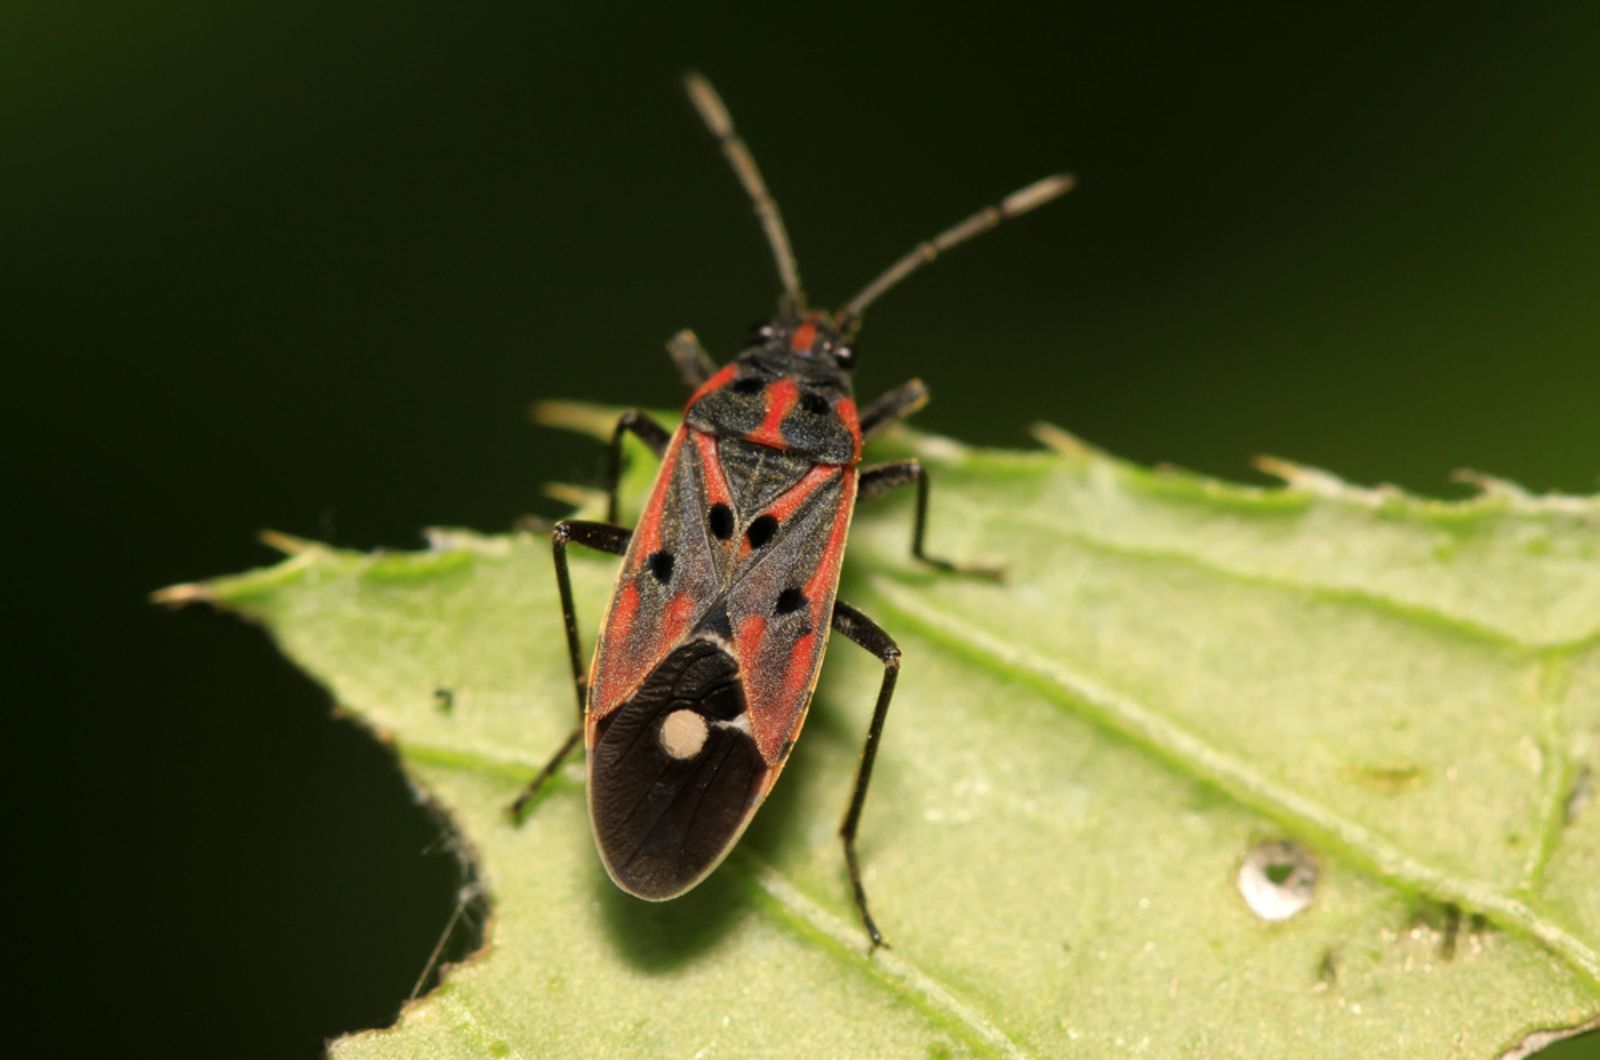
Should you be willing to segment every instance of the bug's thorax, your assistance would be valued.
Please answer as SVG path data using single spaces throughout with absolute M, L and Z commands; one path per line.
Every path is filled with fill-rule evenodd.
M 848 370 L 851 354 L 830 315 L 814 312 L 759 326 L 752 331 L 750 346 L 719 371 L 691 397 L 684 412 L 687 426 L 720 439 L 734 439 L 785 452 L 814 464 L 841 465 L 859 463 L 862 438 Z

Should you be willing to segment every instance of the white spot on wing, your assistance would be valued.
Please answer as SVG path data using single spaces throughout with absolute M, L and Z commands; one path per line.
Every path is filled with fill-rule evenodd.
M 661 726 L 659 737 L 662 747 L 670 757 L 679 760 L 691 759 L 700 753 L 708 737 L 709 731 L 706 720 L 693 710 L 683 709 L 672 712 L 666 717 Z

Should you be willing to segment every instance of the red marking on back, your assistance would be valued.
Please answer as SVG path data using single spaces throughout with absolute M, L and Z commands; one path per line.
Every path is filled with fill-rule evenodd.
M 783 695 L 789 699 L 799 699 L 808 691 L 813 676 L 818 668 L 814 664 L 814 648 L 818 634 L 814 628 L 796 639 L 792 647 L 783 683 Z
M 736 652 L 742 667 L 754 664 L 766 633 L 767 619 L 760 615 L 752 615 L 743 619 L 739 624 L 735 634 Z
M 721 468 L 720 461 L 716 448 L 716 439 L 713 435 L 700 431 L 691 431 L 691 435 L 697 447 L 701 462 L 708 506 L 721 503 L 731 506 L 731 495 Z
M 791 337 L 790 346 L 792 351 L 798 353 L 805 353 L 810 351 L 816 339 L 817 326 L 813 321 L 807 321 L 796 328 Z
M 806 597 L 815 603 L 825 597 L 830 597 L 836 584 L 854 503 L 854 475 L 843 483 L 840 500 L 840 505 L 823 554 L 805 588 Z
M 854 442 L 853 462 L 860 462 L 863 441 L 859 421 L 857 406 L 853 398 L 845 397 L 837 401 L 834 407 L 836 413 L 849 432 Z
M 773 504 L 766 509 L 766 513 L 772 515 L 781 524 L 790 518 L 799 507 L 820 488 L 840 473 L 840 468 L 832 465 L 815 465 L 796 484 L 775 500 Z
M 694 404 L 707 394 L 723 387 L 733 380 L 736 370 L 733 362 L 725 365 L 715 373 L 698 389 L 691 396 L 686 404 L 686 409 Z
M 745 436 L 747 440 L 776 448 L 787 448 L 781 432 L 781 423 L 798 401 L 800 391 L 797 384 L 792 378 L 780 378 L 766 389 L 766 414 L 762 424 Z
M 619 650 L 625 651 L 638 608 L 640 599 L 636 585 L 630 582 L 622 587 L 606 626 L 608 639 L 614 643 Z
M 636 555 L 643 559 L 660 548 L 660 523 L 667 496 L 671 490 L 672 472 L 679 458 L 681 445 L 685 430 L 681 428 L 674 436 L 661 465 L 654 488 L 636 529 Z
M 642 657 L 630 649 L 630 641 L 640 602 L 638 590 L 633 581 L 627 581 L 617 594 L 603 627 L 603 641 L 591 665 L 589 713 L 596 718 L 607 712 L 643 678 L 641 670 Z M 604 669 L 600 666 L 602 655 L 605 659 Z
M 686 592 L 680 592 L 672 597 L 667 603 L 661 624 L 660 641 L 663 650 L 677 644 L 686 630 L 694 608 L 694 602 Z

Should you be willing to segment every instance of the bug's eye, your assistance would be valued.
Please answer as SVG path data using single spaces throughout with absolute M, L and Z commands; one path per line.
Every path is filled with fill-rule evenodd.
M 831 352 L 834 359 L 841 368 L 848 369 L 853 368 L 856 358 L 856 349 L 851 345 L 840 344 L 833 347 Z
M 746 341 L 750 345 L 761 345 L 773 338 L 776 333 L 771 323 L 761 322 L 747 328 Z

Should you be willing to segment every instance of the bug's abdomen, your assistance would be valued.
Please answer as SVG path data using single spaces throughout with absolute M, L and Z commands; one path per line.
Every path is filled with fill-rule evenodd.
M 590 811 L 597 843 L 607 870 L 619 886 L 638 897 L 655 900 L 672 898 L 691 888 L 717 865 L 741 833 L 769 786 L 767 765 L 752 738 L 736 660 L 714 641 L 695 639 L 675 649 L 652 670 L 631 698 L 598 722 L 596 741 L 589 758 Z

